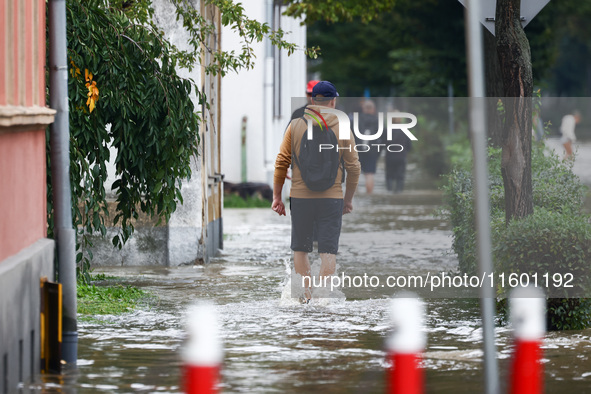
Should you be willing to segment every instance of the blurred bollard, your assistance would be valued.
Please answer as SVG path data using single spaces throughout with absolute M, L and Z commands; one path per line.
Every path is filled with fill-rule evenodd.
M 392 299 L 390 309 L 390 319 L 392 327 L 392 332 L 386 342 L 387 352 L 387 358 L 391 365 L 387 373 L 387 392 L 399 394 L 420 394 L 424 392 L 424 372 L 420 366 L 421 354 L 425 347 L 426 341 L 426 336 L 423 330 L 424 318 L 424 303 L 412 293 L 405 293 L 401 296 Z
M 219 373 L 223 357 L 223 352 L 219 332 L 217 313 L 213 305 L 209 304 L 197 304 L 188 311 L 186 327 L 188 334 L 188 340 L 182 354 L 183 362 L 183 380 L 184 392 L 188 394 L 210 394 L 218 392 L 218 387 Z
M 546 298 L 540 289 L 532 287 L 516 288 L 511 294 L 510 305 L 510 317 L 514 330 L 515 345 L 514 356 L 512 363 L 510 387 L 510 393 L 517 394 L 541 394 L 543 390 L 543 369 L 541 363 L 542 354 L 541 345 L 545 332 L 545 312 Z

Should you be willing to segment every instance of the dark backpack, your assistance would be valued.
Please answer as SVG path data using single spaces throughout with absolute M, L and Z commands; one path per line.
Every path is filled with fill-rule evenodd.
M 300 171 L 303 180 L 308 188 L 313 191 L 325 191 L 334 185 L 342 160 L 340 154 L 337 150 L 338 142 L 336 135 L 330 128 L 326 129 L 322 129 L 315 125 L 312 130 L 312 139 L 309 140 L 307 130 L 304 134 L 301 141 L 299 154 L 292 153 L 294 160 Z M 334 148 L 320 150 L 320 144 L 330 144 Z M 343 179 L 344 177 L 344 167 L 343 169 Z

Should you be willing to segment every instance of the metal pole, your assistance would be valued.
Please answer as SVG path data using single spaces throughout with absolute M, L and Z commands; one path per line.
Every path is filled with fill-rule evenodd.
M 479 269 L 481 275 L 485 275 L 486 281 L 480 289 L 481 307 L 483 330 L 484 362 L 486 394 L 495 394 L 499 392 L 499 380 L 495 341 L 495 290 L 489 275 L 493 273 L 493 268 L 491 256 L 491 245 L 488 179 L 486 137 L 485 108 L 485 87 L 483 57 L 483 44 L 482 31 L 479 20 L 480 10 L 480 0 L 468 0 L 466 4 L 466 22 L 465 26 L 468 57 L 469 94 L 471 99 L 470 112 L 470 128 L 472 140 L 474 163 L 475 207 Z
M 49 10 L 49 32 L 50 100 L 50 107 L 56 110 L 55 120 L 51 127 L 50 141 L 51 145 L 51 164 L 54 208 L 54 231 L 57 243 L 58 271 L 58 281 L 62 283 L 63 299 L 63 315 L 62 325 L 63 329 L 62 358 L 66 363 L 76 365 L 78 336 L 77 331 L 76 267 L 75 250 L 75 230 L 73 229 L 69 164 L 69 126 L 67 60 L 66 21 L 66 7 L 65 0 L 50 0 L 48 4 Z
M 247 116 L 243 116 L 241 124 L 241 182 L 243 183 L 247 182 L 247 149 L 246 145 L 247 129 Z M 265 156 L 266 158 L 266 152 L 264 152 Z M 266 149 L 266 144 L 264 146 Z

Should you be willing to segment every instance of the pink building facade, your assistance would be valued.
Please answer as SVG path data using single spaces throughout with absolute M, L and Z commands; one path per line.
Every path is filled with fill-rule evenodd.
M 0 365 L 0 383 L 2 392 L 12 392 L 18 384 L 34 376 L 39 370 L 39 347 L 40 281 L 43 276 L 53 281 L 54 243 L 47 238 L 46 201 L 46 151 L 45 128 L 53 122 L 54 111 L 46 107 L 45 61 L 46 57 L 45 0 L 0 0 Z

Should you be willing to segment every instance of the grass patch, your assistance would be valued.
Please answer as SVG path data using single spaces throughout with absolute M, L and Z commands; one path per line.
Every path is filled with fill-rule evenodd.
M 125 313 L 134 310 L 141 299 L 146 298 L 147 293 L 135 287 L 118 285 L 114 286 L 101 286 L 78 284 L 77 291 L 78 313 L 84 315 L 115 315 Z
M 271 202 L 265 199 L 250 196 L 244 199 L 238 195 L 231 194 L 229 195 L 224 195 L 224 208 L 271 208 Z
M 109 275 L 103 274 L 105 273 L 93 274 L 91 272 L 90 277 L 92 282 L 99 281 L 112 280 L 121 279 L 118 277 Z

